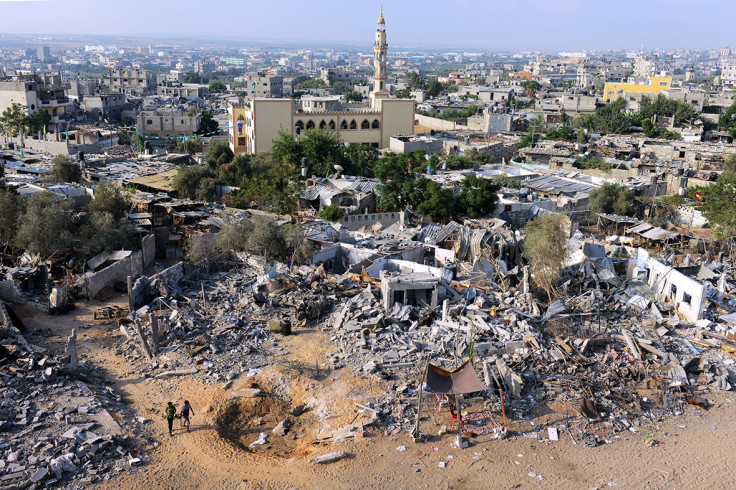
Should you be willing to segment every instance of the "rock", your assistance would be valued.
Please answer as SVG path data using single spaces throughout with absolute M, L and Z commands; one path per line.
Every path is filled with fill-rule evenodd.
M 40 482 L 48 475 L 49 471 L 47 468 L 40 468 L 32 474 L 30 478 L 31 482 L 36 483 Z
M 290 425 L 289 421 L 285 419 L 285 420 L 281 421 L 272 431 L 275 435 L 279 436 L 283 436 L 282 437 L 286 435 L 289 429 Z
M 289 411 L 289 414 L 295 417 L 297 417 L 304 413 L 306 410 L 306 404 L 302 404 L 296 406 Z
M 248 388 L 243 388 L 233 392 L 232 395 L 233 397 L 248 398 L 254 398 L 260 395 L 262 390 L 258 389 Z

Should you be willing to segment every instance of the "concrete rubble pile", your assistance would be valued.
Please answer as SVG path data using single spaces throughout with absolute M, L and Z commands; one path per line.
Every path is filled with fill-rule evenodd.
M 615 273 L 609 259 L 595 262 L 587 261 L 566 271 L 565 300 L 554 301 L 542 315 L 522 280 L 514 295 L 502 292 L 493 284 L 458 291 L 462 299 L 451 306 L 449 299 L 439 309 L 394 303 L 389 311 L 381 307 L 380 295 L 369 286 L 334 313 L 331 319 L 332 339 L 340 348 L 331 361 L 335 368 L 350 364 L 355 370 L 394 380 L 395 397 L 384 397 L 379 409 L 392 414 L 392 425 L 412 427 L 416 403 L 408 396 L 417 390 L 421 371 L 428 361 L 452 369 L 470 356 L 478 374 L 491 389 L 484 395 L 486 406 L 499 408 L 499 389 L 518 418 L 533 419 L 537 408 L 559 401 L 570 404 L 569 417 L 580 417 L 582 426 L 570 434 L 573 439 L 593 446 L 621 431 L 637 431 L 640 425 L 656 421 L 667 415 L 682 413 L 688 404 L 708 408 L 707 392 L 732 389 L 735 379 L 736 331 L 727 324 L 703 319 L 692 324 L 677 314 L 670 302 L 658 303 L 646 286 L 636 279 L 629 280 Z
M 263 274 L 260 266 L 203 276 L 185 273 L 142 308 L 126 330 L 128 355 L 144 360 L 145 338 L 152 336 L 150 317 L 156 318 L 160 348 L 154 363 L 140 363 L 139 369 L 156 376 L 195 375 L 209 383 L 228 382 L 266 364 L 284 352 L 276 332 L 287 334 L 302 326 L 322 325 L 337 348 L 329 360 L 331 369 L 348 368 L 361 375 L 381 377 L 393 383 L 394 389 L 365 402 L 393 430 L 409 429 L 416 413 L 415 393 L 427 362 L 450 369 L 470 358 L 477 373 L 489 388 L 479 399 L 488 409 L 501 409 L 500 389 L 514 419 L 534 419 L 538 408 L 554 403 L 566 404 L 566 419 L 581 419 L 569 437 L 594 445 L 670 414 L 681 413 L 688 404 L 706 408 L 708 391 L 730 390 L 736 379 L 733 372 L 736 331 L 716 317 L 689 322 L 668 299 L 662 300 L 640 275 L 631 277 L 633 248 L 585 244 L 582 248 L 589 258 L 566 267 L 560 298 L 544 309 L 532 293 L 529 269 L 519 260 L 494 258 L 492 239 L 485 250 L 476 251 L 474 263 L 458 262 L 456 274 L 417 272 L 400 261 L 370 278 L 365 272 L 328 275 L 322 267 L 306 266 L 291 271 L 281 264 Z M 729 296 L 716 300 L 712 288 L 703 286 L 711 303 L 731 312 Z
M 139 461 L 130 454 L 128 437 L 123 437 L 123 430 L 112 418 L 107 409 L 123 410 L 122 398 L 111 388 L 104 385 L 94 367 L 78 360 L 76 349 L 76 332 L 69 337 L 65 356 L 58 356 L 27 342 L 8 314 L 10 308 L 0 302 L 0 409 L 0 488 L 35 488 L 54 485 L 63 488 L 105 481 Z
M 281 350 L 278 338 L 273 333 L 289 333 L 293 328 L 316 323 L 346 294 L 355 294 L 345 291 L 354 284 L 348 280 L 328 282 L 322 269 L 304 266 L 290 273 L 282 264 L 264 274 L 257 274 L 254 267 L 227 272 L 202 275 L 194 273 L 181 275 L 176 282 L 164 287 L 159 280 L 146 281 L 159 292 L 167 292 L 165 297 L 157 296 L 121 324 L 121 329 L 129 341 L 118 349 L 120 353 L 137 362 L 136 369 L 143 374 L 158 377 L 191 375 L 209 383 L 231 381 L 268 363 L 269 357 L 278 355 Z M 152 316 L 158 327 L 160 350 L 156 353 L 152 352 Z M 151 298 L 154 294 L 140 292 L 138 298 Z

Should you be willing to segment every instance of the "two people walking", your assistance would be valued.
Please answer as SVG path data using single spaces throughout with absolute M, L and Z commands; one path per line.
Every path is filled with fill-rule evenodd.
M 164 412 L 164 417 L 167 419 L 169 435 L 173 437 L 173 424 L 175 418 L 181 418 L 181 428 L 186 427 L 188 433 L 190 430 L 190 422 L 189 417 L 194 415 L 194 411 L 188 401 L 185 401 L 183 406 L 182 406 L 179 414 L 176 413 L 176 407 L 172 402 L 168 402 Z

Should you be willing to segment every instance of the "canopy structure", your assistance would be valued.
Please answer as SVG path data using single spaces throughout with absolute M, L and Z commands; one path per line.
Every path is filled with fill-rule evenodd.
M 427 390 L 439 394 L 455 394 L 453 395 L 465 394 L 487 390 L 487 386 L 479 379 L 469 360 L 453 371 L 452 372 L 431 364 L 427 364 L 426 379 Z

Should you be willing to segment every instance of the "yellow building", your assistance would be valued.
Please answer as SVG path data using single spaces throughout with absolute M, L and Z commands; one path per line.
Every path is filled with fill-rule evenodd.
M 302 130 L 318 128 L 335 130 L 343 141 L 350 143 L 366 144 L 381 148 L 388 148 L 391 136 L 397 134 L 412 134 L 414 126 L 415 100 L 391 98 L 385 88 L 387 73 L 387 48 L 385 22 L 381 11 L 375 38 L 373 63 L 374 67 L 373 87 L 368 104 L 343 104 L 338 96 L 322 97 L 303 97 L 299 102 L 286 98 L 246 98 L 243 103 L 232 103 L 228 105 L 230 147 L 234 153 L 246 153 L 255 154 L 271 150 L 280 129 L 294 135 L 296 126 Z
M 663 77 L 653 76 L 648 78 L 648 82 L 644 84 L 628 83 L 619 83 L 609 82 L 605 84 L 604 91 L 604 100 L 610 102 L 620 97 L 624 97 L 624 94 L 648 94 L 657 95 L 670 89 L 671 81 L 671 77 Z

